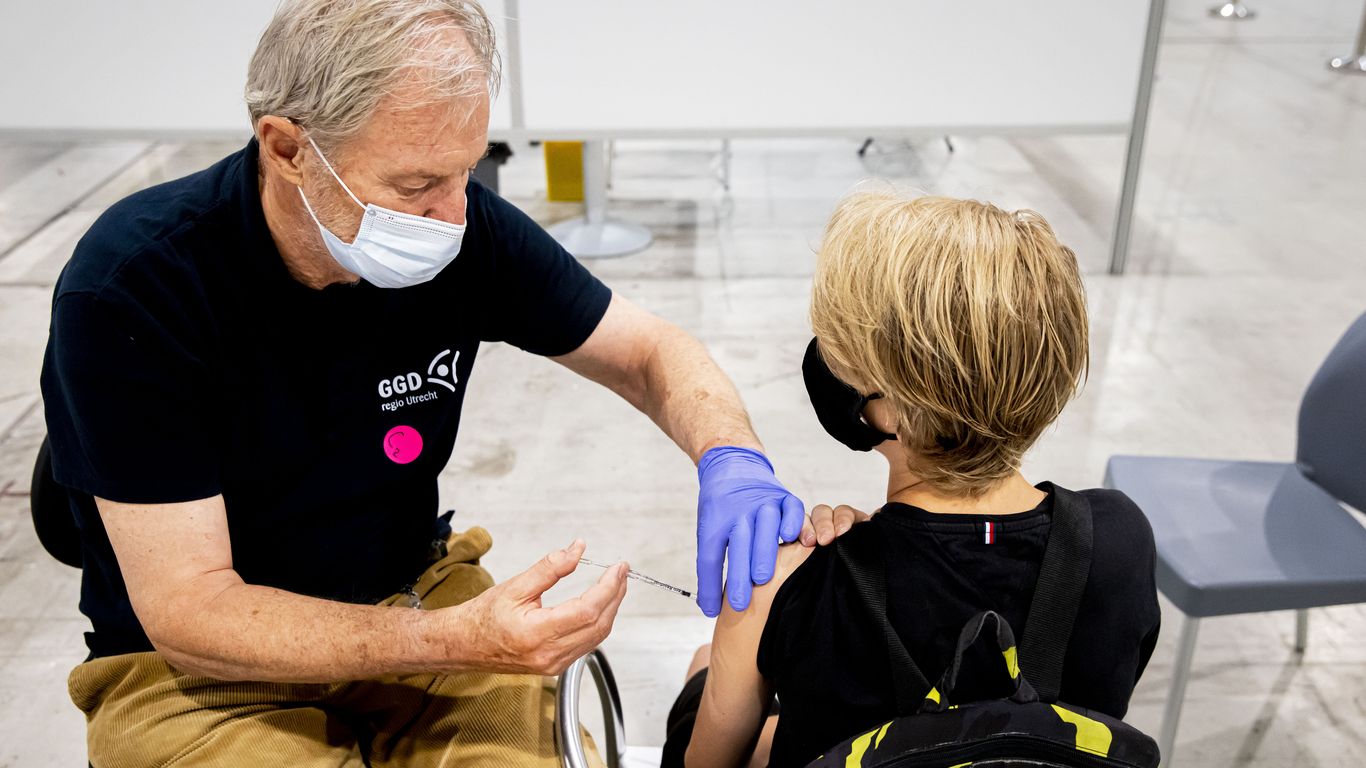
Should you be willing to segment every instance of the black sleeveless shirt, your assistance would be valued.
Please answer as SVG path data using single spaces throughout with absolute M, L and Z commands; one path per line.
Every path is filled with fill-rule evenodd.
M 945 515 L 891 502 L 869 521 L 856 526 L 844 536 L 880 538 L 888 584 L 888 617 L 919 667 L 933 683 L 949 662 L 962 624 L 981 610 L 996 610 L 1021 637 L 1050 530 L 1053 496 L 1051 483 L 1037 486 L 1049 495 L 1036 509 L 1012 515 Z M 882 634 L 861 606 L 850 577 L 830 546 L 815 550 L 778 590 L 762 637 L 757 659 L 760 672 L 774 685 L 782 709 L 771 753 L 770 766 L 803 766 L 843 739 L 896 717 L 896 702 Z M 1118 490 L 1082 490 L 1092 507 L 1094 539 L 1091 571 L 1065 659 L 1060 700 L 1118 717 L 1125 715 L 1132 691 L 1152 652 L 1161 622 L 1154 579 L 1155 550 L 1151 530 L 1139 507 Z M 954 700 L 963 701 L 1003 696 L 1003 681 L 973 678 L 971 670 L 995 670 L 997 663 L 966 664 Z

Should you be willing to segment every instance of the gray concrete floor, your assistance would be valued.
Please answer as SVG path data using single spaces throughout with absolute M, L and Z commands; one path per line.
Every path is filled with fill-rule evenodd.
M 1118 452 L 1282 460 L 1292 457 L 1297 401 L 1320 359 L 1366 304 L 1366 79 L 1330 74 L 1323 63 L 1349 46 L 1361 6 L 1358 1 L 1259 2 L 1257 20 L 1235 25 L 1204 18 L 1205 1 L 1172 0 L 1160 63 L 1129 275 L 1103 274 L 1124 146 L 1121 138 L 956 139 L 953 155 L 940 140 L 879 140 L 861 161 L 851 140 L 736 141 L 730 193 L 718 186 L 715 142 L 621 142 L 615 148 L 613 214 L 651 226 L 657 242 L 642 255 L 590 264 L 612 287 L 698 335 L 737 382 L 784 481 L 809 503 L 844 502 L 873 507 L 881 501 L 881 460 L 848 452 L 826 437 L 811 416 L 799 375 L 814 243 L 834 201 L 864 178 L 884 178 L 909 189 L 977 197 L 1042 212 L 1079 254 L 1087 273 L 1093 325 L 1092 370 L 1086 391 L 1027 458 L 1026 475 L 1075 487 L 1099 484 L 1106 457 Z M 53 142 L 0 143 L 0 766 L 83 765 L 83 722 L 65 696 L 64 675 L 83 655 L 76 572 L 50 561 L 38 547 L 28 520 L 29 471 L 44 429 L 37 384 L 52 284 L 77 238 L 107 205 L 134 190 L 199 169 L 240 146 L 235 142 Z M 458 508 L 457 523 L 485 525 L 496 537 L 488 567 L 503 579 L 578 534 L 603 561 L 623 557 L 644 573 L 681 585 L 692 581 L 696 476 L 687 460 L 645 420 L 611 395 L 547 362 L 495 344 L 481 351 L 459 443 L 441 482 L 444 504 Z M 1301 661 L 1292 654 L 1293 615 L 1269 614 L 1210 620 L 1202 629 L 1179 742 L 1180 764 L 1214 766 L 1366 765 L 1366 608 L 1350 606 L 1313 611 L 1309 651 Z M 624 690 L 630 744 L 659 745 L 665 716 L 694 647 L 709 638 L 710 625 L 687 600 L 635 585 L 606 646 Z M 576 214 L 577 205 L 546 203 L 540 155 L 519 145 L 503 176 L 504 193 L 546 224 Z M 1135 697 L 1129 721 L 1155 734 L 1170 672 L 1178 615 L 1165 603 L 1167 629 Z M 558 595 L 586 582 L 577 576 Z

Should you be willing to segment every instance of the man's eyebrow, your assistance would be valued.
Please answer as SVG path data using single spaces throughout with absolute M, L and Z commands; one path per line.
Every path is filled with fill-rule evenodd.
M 440 180 L 446 178 L 448 174 L 435 173 L 424 169 L 400 169 L 386 174 L 388 179 L 416 178 L 431 180 Z M 492 148 L 490 144 L 475 162 L 475 164 L 490 156 Z
M 445 174 L 434 173 L 426 170 L 410 169 L 402 169 L 385 175 L 390 179 L 403 179 L 416 178 L 432 180 L 437 180 L 445 178 Z

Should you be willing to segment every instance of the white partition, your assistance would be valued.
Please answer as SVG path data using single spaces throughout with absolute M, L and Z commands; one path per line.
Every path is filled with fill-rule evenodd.
M 1150 0 L 974 0 L 968 3 L 939 0 L 774 1 L 692 0 L 683 4 L 631 0 L 522 0 L 515 22 L 520 38 L 520 66 L 510 79 L 511 99 L 522 99 L 524 119 L 514 133 L 543 138 L 662 136 L 882 135 L 924 131 L 982 133 L 1127 131 L 1132 118 Z
M 279 0 L 0 0 L 0 135 L 27 136 L 246 137 L 251 131 L 242 95 L 249 59 Z M 508 124 L 506 99 L 494 108 L 493 125 Z M 502 27 L 501 0 L 484 4 Z
M 1125 131 L 1132 115 L 1149 0 L 974 0 L 968 3 L 939 0 L 830 0 L 642 2 L 638 0 L 524 0 L 515 4 L 521 66 L 510 67 L 508 86 L 495 105 L 494 134 L 549 138 L 715 135 L 881 135 L 911 131 L 988 132 Z M 118 0 L 4 0 L 0 42 L 0 128 L 7 133 L 244 134 L 247 126 L 241 94 L 248 60 L 277 0 Z M 503 0 L 484 3 L 507 40 Z M 524 118 L 517 126 L 510 121 L 509 103 L 520 98 Z

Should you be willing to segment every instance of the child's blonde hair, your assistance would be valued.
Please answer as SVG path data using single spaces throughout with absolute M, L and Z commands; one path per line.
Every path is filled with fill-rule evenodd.
M 1018 469 L 1023 455 L 1076 392 L 1089 363 L 1086 299 L 1074 252 L 1059 243 L 1047 221 L 1031 210 L 1008 212 L 982 202 L 941 197 L 907 198 L 882 191 L 847 196 L 832 215 L 821 247 L 813 286 L 811 319 L 823 356 L 836 374 L 865 393 L 880 392 L 896 411 L 898 437 L 908 453 L 911 470 L 938 491 L 955 495 L 978 496 Z

